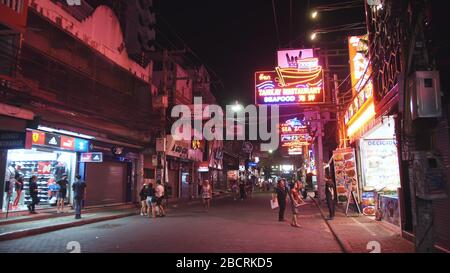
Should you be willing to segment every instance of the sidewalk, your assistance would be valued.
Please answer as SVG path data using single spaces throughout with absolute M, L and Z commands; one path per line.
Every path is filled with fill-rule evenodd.
M 401 237 L 399 230 L 394 226 L 387 223 L 376 221 L 364 215 L 356 216 L 346 216 L 342 209 L 336 207 L 336 214 L 334 220 L 325 220 L 334 235 L 345 252 L 350 253 L 364 253 L 375 252 L 374 248 L 378 246 L 381 253 L 414 253 L 415 249 L 414 244 L 407 240 Z M 320 206 L 317 199 L 313 199 L 314 202 L 319 209 L 324 219 L 328 216 L 328 209 L 325 202 Z
M 40 210 L 38 214 L 32 215 L 25 213 L 18 213 L 14 216 L 7 219 L 0 219 L 0 241 L 10 240 L 44 233 L 63 229 L 73 227 L 130 216 L 139 214 L 139 204 L 119 204 L 108 206 L 100 206 L 87 208 L 82 211 L 82 219 L 74 219 L 74 210 L 68 210 L 64 213 L 57 213 L 55 208 Z M 201 198 L 191 200 L 181 200 L 183 199 L 169 201 L 168 212 L 173 209 L 188 207 L 202 202 Z M 214 195 L 214 199 L 221 199 L 229 195 L 226 193 Z

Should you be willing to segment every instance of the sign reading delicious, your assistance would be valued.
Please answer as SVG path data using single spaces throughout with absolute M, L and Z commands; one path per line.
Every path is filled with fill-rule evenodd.
M 255 73 L 256 104 L 315 104 L 324 102 L 323 77 L 322 67 L 318 63 L 318 58 L 306 58 L 304 59 L 298 59 L 296 63 L 297 67 L 276 67 L 275 71 L 263 71 Z

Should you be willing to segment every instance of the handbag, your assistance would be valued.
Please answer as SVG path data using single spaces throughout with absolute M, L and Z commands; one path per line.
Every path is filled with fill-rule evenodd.
M 270 201 L 271 209 L 275 209 L 279 207 L 279 205 L 277 199 L 271 199 Z

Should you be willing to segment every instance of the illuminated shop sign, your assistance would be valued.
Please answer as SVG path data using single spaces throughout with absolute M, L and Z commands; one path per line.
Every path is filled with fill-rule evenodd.
M 255 73 L 255 88 L 256 104 L 306 104 L 323 103 L 325 98 L 323 93 L 323 74 L 322 67 L 318 65 L 317 58 L 308 58 L 297 61 L 297 67 L 287 67 L 289 68 L 276 67 L 276 71 L 263 71 Z
M 350 63 L 351 77 L 352 88 L 354 96 L 353 100 L 346 111 L 344 117 L 345 124 L 349 124 L 353 118 L 365 105 L 371 103 L 369 102 L 373 97 L 373 86 L 371 78 L 370 80 L 371 70 L 368 54 L 367 35 L 362 36 L 352 36 L 348 38 Z
M 307 58 L 312 58 L 313 56 L 313 49 L 290 49 L 288 50 L 281 50 L 277 51 L 278 66 L 283 68 L 292 67 L 296 68 L 298 66 L 297 64 L 298 60 L 304 59 Z
M 293 118 L 293 119 L 286 120 L 284 123 L 280 123 L 280 131 L 282 134 L 289 133 L 300 133 L 304 134 L 309 133 L 309 126 L 297 118 Z
M 57 148 L 57 149 L 73 151 L 78 152 L 85 152 L 89 151 L 89 141 L 84 139 L 61 135 L 53 133 L 49 133 L 36 130 L 32 130 L 27 132 L 27 137 L 31 138 L 31 146 L 41 146 Z

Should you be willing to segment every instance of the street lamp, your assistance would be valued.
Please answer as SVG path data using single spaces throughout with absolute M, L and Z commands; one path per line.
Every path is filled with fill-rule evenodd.
M 236 101 L 234 105 L 232 107 L 232 111 L 237 112 L 241 111 L 243 107 L 242 105 L 237 102 L 239 101 Z
M 316 11 L 312 11 L 311 13 L 311 17 L 312 19 L 316 19 L 317 18 L 318 12 Z
M 316 39 L 317 33 L 315 32 L 313 32 L 310 37 L 311 40 L 315 40 Z

